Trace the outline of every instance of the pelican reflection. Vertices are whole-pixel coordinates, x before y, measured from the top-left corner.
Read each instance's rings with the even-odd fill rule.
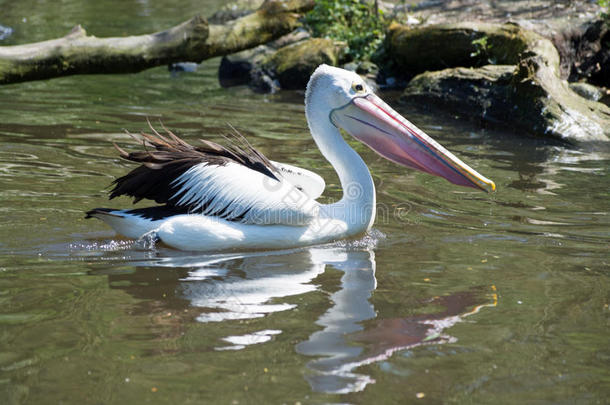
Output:
[[[298,317],[296,296],[319,291],[335,290],[336,286],[316,285],[318,276],[324,273],[328,266],[341,272],[340,288],[329,295],[331,307],[317,317],[316,324],[321,328],[295,346],[298,353],[312,358],[304,372],[305,377],[314,391],[332,393],[348,393],[362,390],[369,384],[374,383],[374,378],[357,371],[361,366],[388,359],[394,352],[425,344],[441,344],[455,339],[443,332],[465,317],[480,310],[484,306],[495,305],[495,301],[486,297],[481,288],[437,297],[422,302],[422,306],[434,305],[438,312],[385,320],[382,314],[378,315],[370,299],[377,285],[375,255],[372,246],[355,244],[308,248],[290,251],[206,256],[170,256],[140,263],[142,272],[109,275],[111,283],[142,298],[145,290],[161,295],[161,289],[143,289],[140,282],[130,286],[116,281],[137,280],[147,273],[159,274],[159,267],[170,267],[173,271],[165,273],[164,292],[165,301],[174,306],[186,305],[196,321],[209,323],[211,328],[215,323],[258,318],[274,313],[292,311]],[[273,337],[283,333],[280,321],[269,328],[261,329],[254,323],[244,324],[243,334],[222,337],[214,350],[241,350],[256,344],[273,344]],[[439,306],[446,309],[438,311]]]

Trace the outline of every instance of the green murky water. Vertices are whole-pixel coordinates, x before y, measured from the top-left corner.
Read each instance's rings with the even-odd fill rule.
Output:
[[[284,92],[272,96],[256,95],[244,88],[220,89],[216,79],[217,60],[205,62],[197,72],[172,76],[164,67],[126,76],[82,76],[0,87],[0,403],[228,403],[606,403],[610,391],[609,296],[609,148],[603,144],[568,147],[545,144],[507,132],[484,131],[453,118],[424,115],[403,107],[399,110],[499,186],[497,194],[487,195],[451,185],[443,180],[403,169],[354,144],[369,164],[378,186],[379,215],[373,233],[360,241],[282,252],[241,255],[196,255],[159,248],[147,251],[115,236],[101,222],[83,219],[83,212],[97,206],[129,207],[128,199],[106,201],[105,186],[131,167],[118,159],[109,142],[129,143],[122,129],[144,130],[146,117],[157,118],[192,142],[203,135],[219,140],[228,122],[243,131],[255,146],[274,159],[314,169],[327,179],[327,200],[340,195],[335,174],[319,154],[307,132],[300,92]],[[187,1],[180,10],[148,1],[123,2],[119,8],[75,2],[0,2],[0,23],[16,29],[8,43],[19,43],[61,35],[77,22],[101,36],[163,29],[201,10],[208,15],[216,6]]]

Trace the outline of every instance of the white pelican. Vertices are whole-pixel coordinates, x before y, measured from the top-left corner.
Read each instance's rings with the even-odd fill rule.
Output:
[[[365,163],[342,137],[341,128],[385,158],[402,165],[442,177],[455,184],[488,190],[495,190],[495,184],[468,166],[382,101],[356,73],[321,64],[310,78],[305,95],[306,115],[311,134],[322,154],[336,170],[343,190],[343,198],[332,204],[324,205],[314,201],[323,192],[324,182],[320,176],[306,170],[270,161],[238,135],[231,145],[223,146],[204,140],[200,146],[191,146],[168,131],[168,136],[141,134],[145,151],[128,153],[118,148],[122,157],[142,164],[126,175],[115,180],[110,198],[125,194],[134,198],[134,203],[142,199],[149,199],[163,205],[129,210],[93,209],[86,216],[99,218],[125,237],[138,239],[147,233],[171,247],[183,250],[206,251],[289,248],[324,243],[360,235],[370,229],[374,221],[376,200],[373,180]]]

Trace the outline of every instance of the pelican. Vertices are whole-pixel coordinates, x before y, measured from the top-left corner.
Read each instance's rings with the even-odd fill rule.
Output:
[[[136,239],[148,234],[172,248],[193,251],[209,251],[282,249],[321,244],[361,235],[371,228],[375,219],[376,196],[373,180],[365,163],[343,138],[340,128],[382,156],[398,164],[444,178],[453,184],[491,191],[495,190],[495,184],[464,163],[380,99],[356,73],[322,64],[313,73],[308,83],[305,96],[305,112],[311,135],[322,154],[336,170],[343,190],[343,197],[333,204],[320,204],[316,200],[324,191],[325,181],[315,173],[286,164],[271,161],[255,149],[241,136],[235,135],[231,143],[224,146],[205,140],[198,146],[192,146],[168,131],[166,135],[161,135],[151,127],[154,135],[140,134],[145,150],[128,153],[116,146],[122,158],[141,164],[126,175],[115,180],[109,198],[124,195],[134,197],[134,203],[142,199],[154,200],[159,206],[126,210],[97,208],[87,212],[87,218],[94,217],[103,221],[124,237]]]

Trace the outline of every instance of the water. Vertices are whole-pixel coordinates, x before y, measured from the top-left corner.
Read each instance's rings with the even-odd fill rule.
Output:
[[[0,87],[0,403],[413,403],[605,403],[610,392],[610,346],[608,342],[609,148],[605,145],[568,146],[538,142],[507,131],[482,130],[457,117],[428,115],[404,106],[397,109],[479,171],[496,182],[499,192],[489,195],[454,186],[441,179],[400,168],[353,142],[374,174],[380,207],[373,232],[361,240],[287,251],[223,255],[204,255],[143,246],[117,237],[99,221],[82,219],[86,210],[96,207],[129,207],[129,199],[106,200],[107,185],[132,166],[118,159],[110,140],[129,148],[130,139],[122,132],[144,130],[146,117],[162,122],[193,143],[203,135],[219,142],[229,122],[272,159],[316,169],[327,181],[326,202],[341,195],[335,173],[321,157],[308,136],[300,92],[282,92],[274,96],[257,95],[244,88],[221,89],[216,80],[217,59],[205,62],[197,72],[172,76],[164,67],[124,76],[81,76]],[[0,2],[4,12],[0,24],[16,29],[8,41],[19,43],[61,35],[77,22],[98,35],[121,35],[126,32],[162,29],[197,12],[199,1],[178,9],[142,1],[125,3],[121,8],[80,9],[79,2],[63,1],[57,10],[39,2]]]

